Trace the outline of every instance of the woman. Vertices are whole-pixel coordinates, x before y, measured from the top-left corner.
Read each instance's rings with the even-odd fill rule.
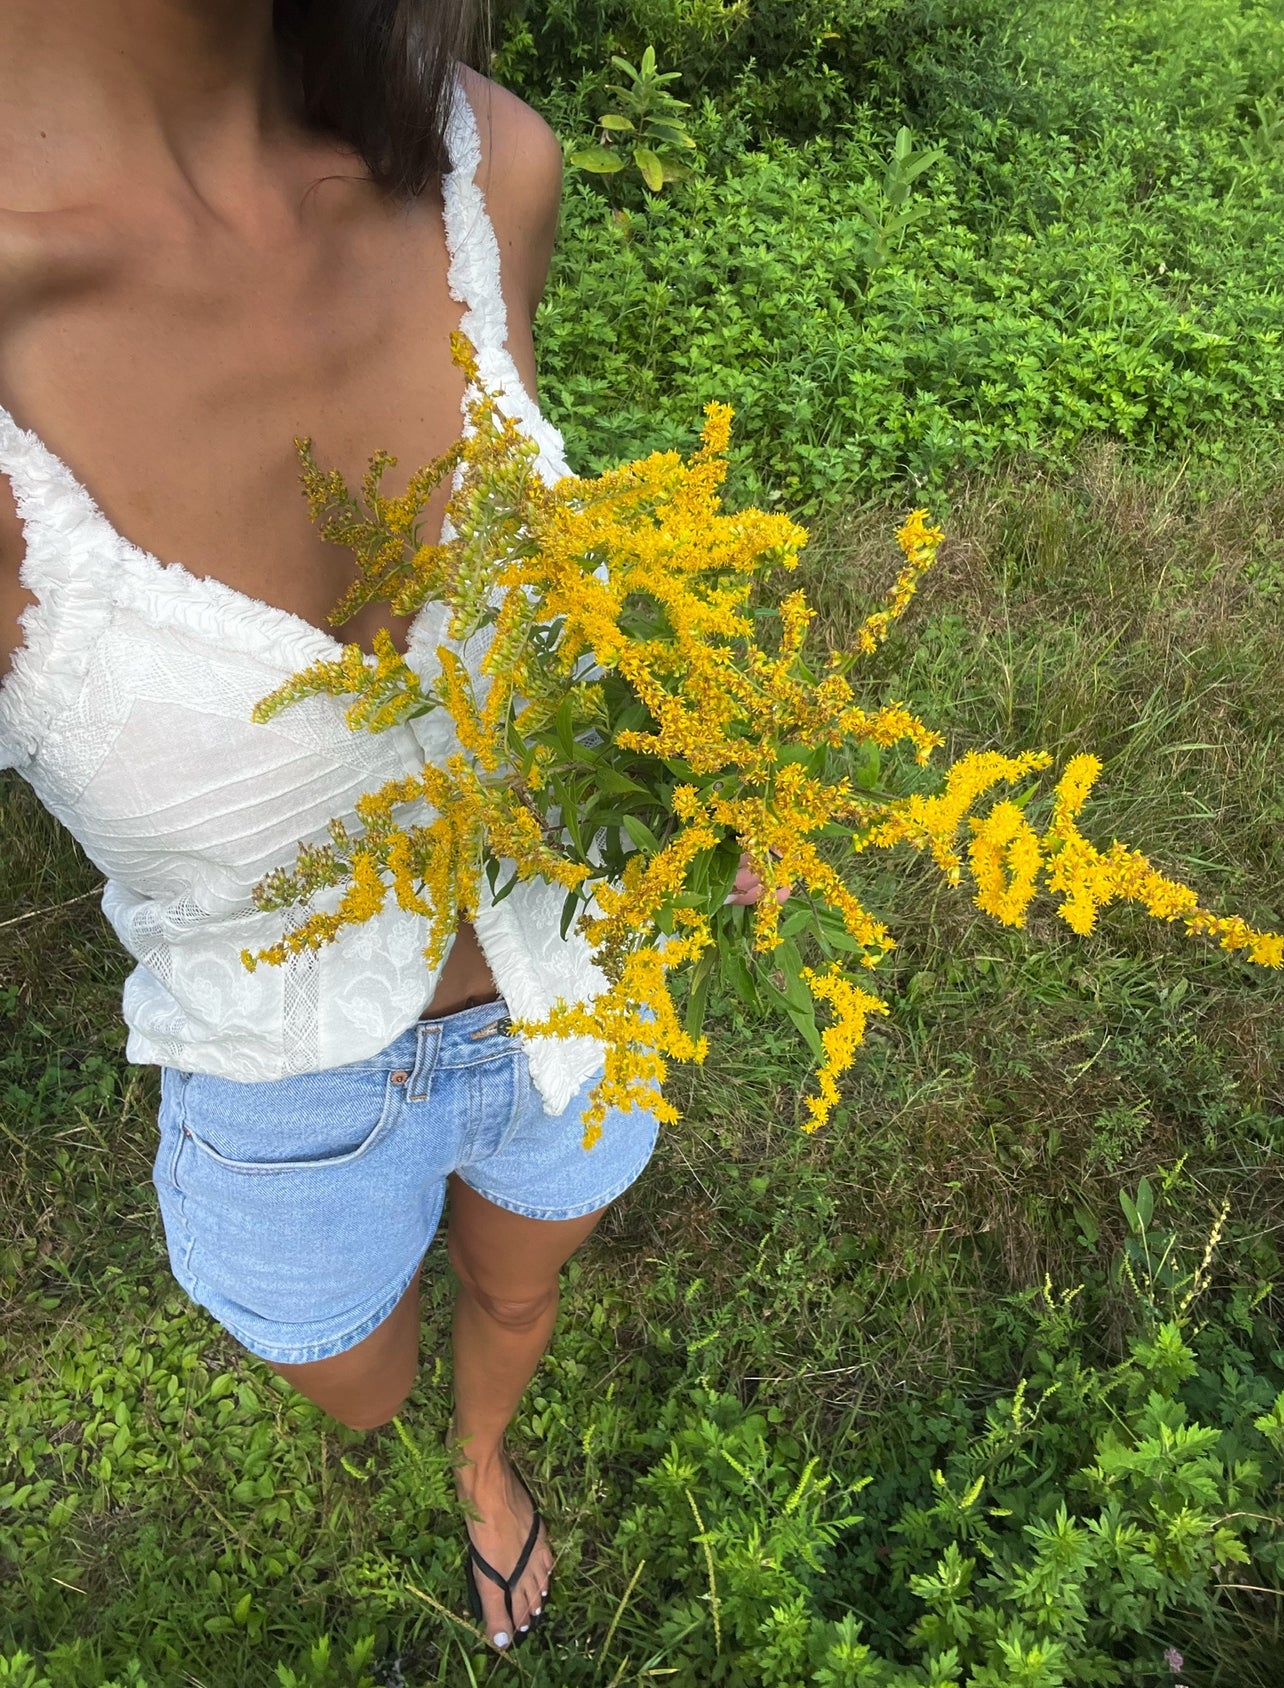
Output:
[[[554,1558],[533,1501],[504,1453],[503,1434],[554,1329],[560,1268],[649,1159],[655,1125],[643,1114],[608,1120],[603,1144],[586,1154],[578,1125],[601,1053],[589,1043],[517,1042],[503,1010],[530,1016],[601,983],[579,938],[559,939],[560,893],[532,885],[465,923],[435,978],[424,974],[422,921],[395,911],[286,969],[243,970],[240,952],[273,940],[282,918],[253,908],[251,886],[378,782],[448,750],[432,720],[373,738],[348,732],[337,700],[319,699],[256,727],[250,707],[291,672],[336,648],[324,618],[352,577],[344,554],[319,542],[301,510],[292,440],[304,434],[352,479],[377,447],[416,467],[457,438],[465,395],[448,336],[461,322],[477,347],[483,376],[539,441],[543,474],[565,473],[559,437],[536,410],[531,324],[550,262],[561,190],[561,148],[543,121],[514,96],[464,68],[480,0],[6,0],[0,19],[0,764],[21,772],[108,877],[103,910],[138,964],[125,987],[129,1058],[163,1068],[157,1183],[174,1275],[235,1337],[334,1417],[358,1429],[382,1425],[400,1409],[417,1371],[417,1276],[449,1188],[448,1255],[460,1281],[454,1326],[455,1437],[479,1607],[494,1645],[507,1647],[540,1616]],[[341,630],[366,645],[380,624],[426,669],[441,637],[428,612],[412,625],[370,606]],[[735,900],[754,902],[761,886],[743,874]]]

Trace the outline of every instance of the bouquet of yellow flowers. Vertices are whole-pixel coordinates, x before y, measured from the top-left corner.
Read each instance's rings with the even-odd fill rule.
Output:
[[[1101,768],[1092,755],[1075,756],[1061,775],[1042,831],[1025,812],[1047,753],[967,753],[943,771],[936,795],[896,793],[885,770],[890,751],[926,765],[943,740],[900,702],[866,708],[849,678],[907,607],[944,536],[916,510],[896,535],[905,561],[886,605],[863,622],[850,651],[818,661],[806,649],[813,612],[800,590],[772,602],[762,588],[776,570],[793,570],[808,534],[784,515],[722,508],[731,411],[709,405],[701,445],[690,461],[662,452],[588,480],[571,476],[550,487],[536,471],[536,447],[479,382],[469,343],[457,337],[455,354],[470,381],[467,431],[453,451],[415,474],[399,499],[380,492],[387,454],[373,458],[358,499],[299,442],[306,496],[326,538],[354,549],[359,577],[329,619],[338,624],[375,599],[405,616],[435,600],[449,611],[437,680],[427,685],[380,632],[372,658],[355,645],[301,673],[257,705],[258,720],[316,693],[350,696],[349,726],[375,732],[434,710],[450,716],[458,749],[448,760],[361,798],[359,836],[333,821],[328,844],[301,847],[296,867],[267,876],[255,894],[264,909],[302,903],[321,886],[344,886],[336,911],[312,914],[271,949],[243,956],[247,967],[327,942],[395,900],[429,921],[428,964],[441,960],[459,919],[475,916],[484,875],[495,898],[536,875],[565,889],[563,936],[577,921],[608,984],[594,1001],[560,1003],[546,1020],[515,1027],[528,1035],[594,1035],[607,1056],[584,1126],[591,1147],[609,1107],[643,1103],[667,1121],[677,1113],[661,1092],[669,1060],[702,1061],[704,1008],[715,980],[749,1004],[776,1008],[799,1029],[820,1063],[806,1129],[824,1124],[880,998],[860,983],[895,944],[834,861],[905,845],[928,856],[953,885],[967,872],[978,907],[1014,927],[1042,889],[1074,932],[1089,933],[1102,907],[1125,900],[1267,966],[1282,965],[1284,938],[1202,908],[1196,894],[1118,841],[1101,851],[1079,830],[1078,817]],[[428,497],[446,474],[456,476],[445,540],[425,544],[419,530]],[[753,911],[726,902],[746,857],[765,890]],[[398,810],[426,801],[435,817],[429,825],[399,825]],[[671,986],[686,982],[681,1015]],[[485,649],[473,668],[460,651]]]

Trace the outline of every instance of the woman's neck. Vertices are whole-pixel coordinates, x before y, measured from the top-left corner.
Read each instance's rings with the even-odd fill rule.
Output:
[[[245,209],[273,144],[296,132],[277,58],[270,0],[3,0],[0,10],[0,159],[7,165],[0,182],[0,205],[9,210],[42,210],[88,200],[127,181],[132,191],[177,193],[218,214]]]

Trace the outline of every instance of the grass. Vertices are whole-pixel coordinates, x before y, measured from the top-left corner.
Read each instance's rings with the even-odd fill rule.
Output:
[[[735,1650],[776,1597],[770,1558],[796,1565],[816,1625],[854,1611],[891,1659],[922,1607],[898,1574],[906,1504],[929,1505],[931,1468],[960,1460],[1019,1380],[1070,1363],[1104,1375],[1169,1294],[1119,1205],[1147,1179],[1173,1247],[1196,1264],[1228,1203],[1192,1336],[1200,1417],[1234,1428],[1245,1392],[1261,1412],[1284,1383],[1278,1248],[1284,1220],[1284,992],[1280,982],[1155,926],[1113,914],[1087,943],[1040,915],[1027,936],[1004,932],[918,870],[875,882],[901,943],[888,981],[894,1017],[874,1034],[835,1125],[815,1140],[797,1130],[805,1060],[792,1034],[725,1015],[707,1068],[680,1080],[687,1116],[568,1272],[563,1325],[517,1419],[514,1440],[551,1514],[560,1560],[555,1617],[533,1645],[497,1664],[461,1620],[460,1530],[442,1458],[450,1281],[439,1244],[424,1279],[424,1371],[400,1428],[365,1436],[339,1429],[244,1354],[172,1285],[149,1181],[157,1074],[124,1066],[117,1014],[123,965],[91,895],[99,877],[12,776],[0,784],[0,959],[4,1406],[11,1469],[0,1486],[0,1683],[306,1684],[655,1683],[858,1681],[791,1665],[788,1599],[761,1639]],[[994,744],[1098,749],[1108,766],[1088,830],[1127,837],[1226,907],[1278,926],[1283,916],[1284,464],[1267,457],[1227,477],[1137,474],[1117,450],[1096,449],[1071,472],[978,478],[956,496],[941,564],[873,678],[944,723],[953,749]],[[1267,1537],[1255,1566],[1222,1568],[1213,1612],[1170,1607],[1161,1638],[1184,1651],[1191,1688],[1271,1688],[1284,1663],[1279,1600],[1277,1552]],[[805,566],[826,637],[839,644],[892,570],[889,509],[867,507],[819,527]],[[1132,1682],[1169,1680],[1154,1627],[1115,1656]],[[1020,1489],[1021,1456],[1007,1454],[1001,1480]],[[865,1520],[825,1536],[825,1523],[859,1511]]]

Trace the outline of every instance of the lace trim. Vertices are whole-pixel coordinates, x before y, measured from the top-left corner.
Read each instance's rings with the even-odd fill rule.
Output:
[[[116,606],[138,614],[150,624],[171,626],[218,642],[222,646],[261,659],[268,667],[286,674],[317,661],[339,656],[343,642],[292,612],[240,592],[215,577],[194,575],[181,563],[166,564],[122,539],[110,595]]]
[[[21,428],[0,408],[0,469],[11,482],[27,548],[18,579],[36,598],[18,618],[24,638],[0,687],[0,767],[35,758],[60,712],[75,707],[93,651],[117,608],[132,610],[153,624],[174,626],[261,659],[268,668],[285,674],[342,651],[342,642],[297,615],[232,588],[214,577],[194,575],[179,563],[167,564],[124,538],[105,517],[82,482],[35,434]]]
[[[75,704],[92,649],[111,615],[111,597],[101,589],[104,570],[108,580],[119,553],[119,538],[85,491],[35,435],[22,428],[0,407],[0,469],[10,480],[27,547],[17,578],[37,599],[19,614],[23,643],[13,652],[10,667],[0,687],[0,766],[19,766],[34,759],[58,711]]]

